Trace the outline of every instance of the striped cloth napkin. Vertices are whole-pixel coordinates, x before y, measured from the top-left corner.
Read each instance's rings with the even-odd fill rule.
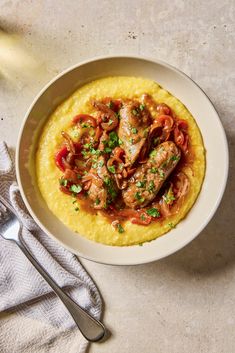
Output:
[[[15,244],[0,237],[0,353],[43,353],[47,352],[84,353],[87,349],[88,343],[79,331],[69,313],[50,288]],[[15,209],[24,226],[22,236],[27,246],[40,263],[46,268],[52,277],[75,301],[96,318],[100,319],[102,307],[101,297],[94,283],[76,257],[49,238],[35,223],[27,212],[21,198],[15,178],[14,164],[10,157],[6,144],[0,142],[0,193]],[[1,226],[1,215],[5,208],[1,207],[0,212],[0,228]]]

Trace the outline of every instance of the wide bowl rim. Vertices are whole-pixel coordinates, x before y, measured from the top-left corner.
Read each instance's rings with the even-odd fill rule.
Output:
[[[81,257],[94,262],[110,265],[138,265],[156,261],[166,257],[180,250],[188,244],[199,235],[212,219],[218,208],[224,194],[228,178],[229,166],[229,153],[227,137],[218,113],[209,97],[199,85],[189,76],[179,69],[167,63],[162,60],[147,56],[135,55],[118,54],[116,55],[96,56],[82,61],[67,68],[51,79],[48,83],[43,86],[35,97],[25,113],[19,132],[17,140],[15,159],[16,173],[16,177],[20,192],[27,209],[34,220],[46,234],[69,251]],[[214,205],[207,217],[201,224],[201,226],[184,239],[185,241],[175,245],[176,246],[167,251],[162,255],[149,259],[130,261],[132,262],[118,261],[109,262],[95,259],[90,256],[85,256],[63,242],[54,236],[42,223],[32,209],[25,195],[21,180],[19,167],[20,147],[23,132],[26,123],[31,111],[36,103],[47,89],[55,82],[63,76],[75,69],[76,69],[82,66],[93,62],[108,59],[130,59],[146,61],[163,66],[177,73],[182,76],[187,80],[194,84],[197,89],[204,95],[207,100],[207,102],[214,111],[221,130],[225,150],[224,170],[224,178]]]

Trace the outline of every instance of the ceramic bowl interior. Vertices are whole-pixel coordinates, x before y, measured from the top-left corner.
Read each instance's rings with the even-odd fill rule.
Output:
[[[95,261],[108,264],[126,265],[150,262],[164,257],[180,249],[198,235],[207,224],[215,212],[223,195],[227,179],[228,167],[228,153],[226,137],[218,115],[210,101],[203,91],[186,75],[174,68],[162,62],[138,57],[105,57],[82,63],[66,71],[58,76],[45,87],[35,99],[28,111],[22,126],[18,142],[16,157],[17,177],[23,198],[29,211],[34,219],[46,233],[72,252],[82,257]],[[104,77],[117,75],[140,76],[156,81],[183,102],[195,118],[202,134],[206,151],[206,173],[201,192],[195,204],[185,219],[178,224],[176,228],[163,236],[142,246],[116,247],[108,246],[93,242],[71,231],[56,218],[48,208],[41,196],[35,180],[34,159],[38,136],[45,121],[52,111],[77,88],[92,80]]]

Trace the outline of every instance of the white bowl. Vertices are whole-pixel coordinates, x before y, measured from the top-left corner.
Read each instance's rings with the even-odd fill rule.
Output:
[[[20,133],[17,146],[16,163],[17,180],[25,203],[31,215],[44,231],[63,246],[79,256],[102,263],[120,265],[129,265],[145,263],[160,259],[171,254],[180,249],[196,237],[208,223],[214,214],[221,200],[226,184],[228,172],[228,148],[225,133],[217,113],[209,99],[201,89],[188,77],[178,70],[161,61],[138,57],[113,57],[97,58],[77,65],[65,71],[50,82],[37,96],[26,114]],[[93,242],[71,231],[56,218],[47,207],[42,198],[35,182],[34,167],[34,160],[35,146],[34,141],[40,133],[41,128],[45,120],[58,104],[66,98],[78,87],[92,80],[113,75],[142,76],[156,81],[183,102],[195,118],[202,134],[206,151],[206,173],[201,192],[195,204],[185,219],[178,224],[176,228],[161,237],[142,246],[117,247],[109,246]],[[31,172],[29,172],[28,164],[31,164]]]

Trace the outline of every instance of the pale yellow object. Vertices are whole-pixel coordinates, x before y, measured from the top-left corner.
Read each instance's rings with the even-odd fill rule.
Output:
[[[58,107],[45,124],[39,143],[36,158],[36,164],[37,180],[40,191],[50,210],[68,227],[81,235],[97,242],[109,245],[123,246],[141,243],[152,240],[162,235],[167,232],[183,218],[184,218],[194,203],[200,191],[205,172],[205,152],[200,131],[195,121],[190,113],[187,109],[178,99],[162,88],[157,83],[143,78],[129,77],[108,77],[90,83],[80,88]],[[108,96],[114,98],[138,98],[144,93],[148,93],[158,102],[163,102],[171,107],[177,116],[187,121],[189,126],[189,132],[190,140],[195,155],[193,164],[191,168],[184,168],[184,172],[190,179],[191,186],[186,200],[177,214],[170,217],[161,222],[152,223],[148,226],[135,225],[127,221],[124,226],[124,233],[118,233],[105,218],[101,214],[93,215],[88,213],[83,210],[75,211],[76,205],[72,203],[72,198],[59,190],[59,185],[58,181],[63,173],[55,166],[54,156],[62,142],[61,131],[67,131],[72,135],[71,124],[71,119],[79,113],[92,114],[93,109],[89,102],[91,98],[101,99]]]

